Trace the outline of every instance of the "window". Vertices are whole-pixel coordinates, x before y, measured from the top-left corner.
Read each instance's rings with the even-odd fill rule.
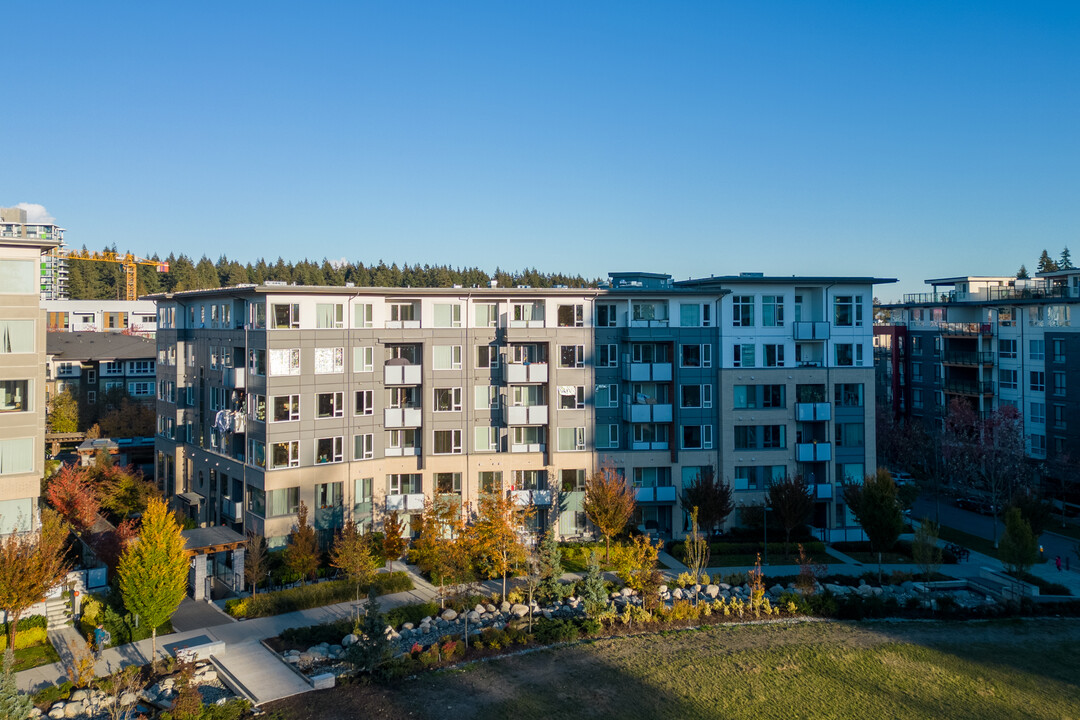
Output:
[[[597,346],[597,352],[596,367],[603,367],[612,368],[618,366],[618,346],[615,344],[602,344]]]
[[[388,327],[401,326],[402,323],[413,323],[416,319],[415,307],[413,303],[391,303],[389,306],[389,323]]]
[[[481,345],[477,347],[477,368],[499,368],[499,349],[497,345]]]
[[[682,303],[680,306],[680,326],[685,327],[711,327],[711,305],[707,303],[702,304],[698,303]]]
[[[1053,361],[1055,363],[1064,363],[1066,360],[1065,343],[1064,339],[1052,339]]]
[[[999,389],[1005,390],[1006,389],[1017,389],[1017,385],[1018,381],[1017,376],[1017,370],[1009,369],[999,369],[998,373]]]
[[[733,409],[773,409],[786,407],[786,386],[781,384],[771,384],[767,385],[733,385]]]
[[[272,323],[271,327],[277,329],[299,329],[299,304],[271,304],[271,317]]]
[[[563,492],[579,492],[584,491],[586,479],[586,471],[583,469],[560,469],[561,488]]]
[[[596,325],[599,327],[615,327],[617,322],[616,305],[610,304],[598,304],[596,307]]]
[[[459,412],[462,408],[462,388],[434,388],[434,412]]]
[[[606,385],[597,385],[595,388],[595,406],[598,408],[613,408],[618,407],[619,401],[619,388],[618,384],[610,384]]]
[[[585,405],[585,386],[559,386],[559,409],[582,409]]]
[[[374,414],[373,390],[364,390],[356,391],[354,401],[354,415],[359,416],[369,416]]]
[[[462,350],[461,346],[433,346],[433,370],[454,370],[461,369],[462,365]]]
[[[559,427],[557,433],[557,437],[558,451],[562,452],[575,451],[581,451],[585,450],[585,427],[573,427],[567,428]]]
[[[767,449],[782,449],[786,447],[786,427],[782,425],[763,425],[761,426],[738,426],[734,428],[734,435],[735,449],[740,450]]]
[[[914,334],[911,338],[911,347],[913,352],[917,353],[921,353],[922,349],[922,337]]]
[[[1041,424],[1045,424],[1046,420],[1046,408],[1045,403],[1037,402],[1031,402],[1029,405],[1029,421],[1032,423]]]
[[[419,454],[420,448],[420,432],[416,429],[403,429],[399,430],[392,430],[388,432],[387,455]]]
[[[546,477],[546,472],[543,470],[514,470],[512,476],[514,488],[518,490],[543,490],[547,488]]]
[[[923,378],[922,367],[922,363],[918,362],[912,362],[912,380],[917,381],[921,381]]]
[[[482,471],[478,473],[479,486],[482,493],[487,493],[500,492],[502,488],[502,475],[501,471]]]
[[[1061,405],[1055,405],[1052,407],[1053,419],[1053,427],[1056,429],[1066,429],[1065,410],[1065,406]]]
[[[1038,457],[1044,457],[1046,454],[1046,436],[1041,434],[1031,434],[1029,437],[1031,452],[1032,455]]]
[[[0,475],[27,473],[34,472],[34,438],[0,438]]]
[[[710,408],[712,405],[712,385],[706,384],[704,385],[681,385],[681,408]]]
[[[389,494],[418,494],[423,492],[422,483],[422,475],[418,473],[412,474],[392,474],[387,476]]]
[[[837,296],[834,299],[834,324],[840,327],[855,327],[862,326],[863,322],[863,296],[859,295]]]
[[[536,426],[516,426],[512,428],[512,444],[518,446],[532,446],[541,445],[545,442],[544,437],[544,428]]]
[[[299,395],[286,395],[284,396],[274,396],[271,398],[272,422],[282,422],[300,420],[299,403]]]
[[[924,405],[923,395],[923,391],[920,389],[912,389],[912,407],[915,409],[922,409]]]
[[[369,303],[356,304],[353,308],[353,328],[361,329],[373,327],[373,305]]]
[[[837,384],[834,389],[835,403],[838,407],[863,407],[863,383],[856,384],[848,383],[846,384]]]
[[[836,423],[835,428],[835,440],[838,447],[846,447],[859,448],[864,447],[864,427],[862,423]]]
[[[584,367],[584,346],[580,345],[563,345],[559,347],[560,354],[559,358],[559,367],[564,368],[580,368]]]
[[[855,366],[855,348],[858,347],[861,351],[861,345],[856,345],[849,343],[836,343],[834,346],[834,364],[837,366]]]
[[[762,324],[766,327],[780,327],[784,326],[784,299],[782,295],[764,295],[762,298]]]
[[[460,328],[462,325],[462,305],[455,303],[435,303],[433,308],[434,314],[433,320],[435,328]]]
[[[344,348],[340,347],[334,348],[315,348],[314,353],[314,369],[316,374],[323,374],[344,373]]]
[[[712,425],[684,425],[682,428],[682,448],[687,450],[696,449],[712,449]]]
[[[434,431],[434,454],[460,454],[462,451],[462,431],[459,429],[451,430],[438,430]]]
[[[270,375],[274,376],[281,375],[301,375],[300,362],[300,348],[291,348],[289,349],[275,349],[269,350],[270,370]]]
[[[758,491],[765,490],[775,482],[783,479],[787,474],[786,467],[781,465],[773,466],[735,466],[734,479],[732,489],[736,491]]]
[[[633,441],[636,443],[667,443],[669,439],[668,425],[657,423],[638,423],[632,425],[633,433]]]
[[[0,354],[29,353],[35,352],[35,322],[31,320],[8,320],[0,319]]]
[[[636,487],[664,487],[671,486],[671,473],[669,467],[633,467],[632,484]]]
[[[344,413],[344,407],[343,392],[317,393],[316,418],[326,418],[343,417]]]
[[[999,355],[1000,359],[1015,359],[1017,356],[1017,341],[1014,339],[999,339],[998,343]]]
[[[1053,395],[1062,397],[1066,395],[1066,376],[1064,372],[1052,372],[1053,386]]]
[[[741,295],[732,297],[732,325],[736,327],[750,327],[754,326],[754,297]]]
[[[339,303],[316,303],[316,328],[325,329],[340,329],[344,327],[344,305]]]
[[[596,427],[595,447],[599,449],[619,449],[619,424],[599,424]]]
[[[1029,374],[1029,387],[1031,391],[1041,392],[1045,391],[1045,373],[1042,371],[1031,371]]]
[[[475,409],[480,410],[498,409],[500,405],[499,395],[497,386],[479,385],[474,386],[474,401]]]
[[[669,362],[666,345],[643,343],[636,343],[631,345],[631,361],[634,363],[644,363],[648,364]]]
[[[681,367],[694,368],[706,368],[711,366],[711,352],[712,346],[707,344],[703,345],[685,345],[680,345],[680,361]]]
[[[511,401],[513,406],[518,407],[529,407],[546,405],[543,385],[516,385],[511,388],[512,397]]]
[[[154,395],[154,382],[150,381],[134,381],[128,383],[128,393],[133,397],[150,397]]]
[[[1045,360],[1045,344],[1044,340],[1029,340],[1029,359],[1033,360]]]
[[[337,507],[343,504],[343,482],[332,482],[330,483],[321,483],[315,485],[315,499],[316,507],[320,509],[324,509]]]
[[[353,460],[365,460],[374,458],[373,440],[374,434],[361,434],[354,436],[354,449]]]
[[[457,472],[442,472],[438,473],[434,473],[433,478],[436,493],[443,494],[460,494],[462,490],[461,483],[461,473]]]
[[[478,303],[474,305],[475,325],[478,328],[491,327],[497,327],[498,321],[498,305],[494,303]]]
[[[0,380],[0,413],[21,412],[28,412],[33,410],[33,395],[32,391],[33,385],[32,380]]]
[[[668,302],[656,301],[658,302],[633,302],[631,308],[631,320],[637,322],[655,322],[659,324],[666,324],[668,320]]]
[[[354,360],[353,365],[353,373],[373,372],[373,347],[355,347],[353,356]]]
[[[764,367],[784,367],[784,350],[785,346],[782,344],[763,344]]]
[[[520,326],[526,324],[530,324],[534,326],[542,326],[544,321],[545,313],[545,306],[543,301],[527,303],[513,303],[511,311],[511,322]]]
[[[571,305],[559,305],[557,309],[557,325],[560,327],[583,327],[584,323],[583,318],[583,312],[584,306],[581,304],[573,304]]]
[[[740,368],[751,368],[755,367],[755,345],[751,344],[738,344],[733,347],[733,367]]]
[[[274,469],[299,466],[298,449],[299,441],[288,441],[284,442],[271,443],[270,469]]]
[[[338,463],[343,461],[343,438],[339,436],[338,437],[322,438],[315,439],[315,450],[316,464]]]
[[[478,452],[494,452],[498,451],[499,435],[499,429],[496,427],[474,427],[474,449]]]
[[[0,263],[0,293],[7,294],[39,294],[37,265],[33,260],[24,260],[2,259]]]

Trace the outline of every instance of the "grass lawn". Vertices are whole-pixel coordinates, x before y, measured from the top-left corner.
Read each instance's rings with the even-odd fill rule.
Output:
[[[990,557],[997,558],[997,549],[995,548],[992,540],[973,535],[947,526],[941,526],[939,530],[939,537],[942,541],[954,543],[986,555]]]
[[[977,623],[815,623],[739,627],[721,626],[695,631],[609,639],[466,666],[461,670],[427,673],[390,688],[353,684],[273,703],[265,709],[285,720],[332,720],[357,717],[454,719],[605,718],[914,718],[1076,718],[1080,691],[1075,675],[1074,645],[1080,638],[1080,620],[1044,620]]]
[[[1075,540],[1080,540],[1080,526],[1069,522],[1063,528],[1060,521],[1060,516],[1059,516],[1047,524],[1045,531],[1069,537]]]
[[[50,642],[46,642],[39,645],[21,649],[15,651],[15,670],[20,671],[52,663],[59,662],[60,658]]]

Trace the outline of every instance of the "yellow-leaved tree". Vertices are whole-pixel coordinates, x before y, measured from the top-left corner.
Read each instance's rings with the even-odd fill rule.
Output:
[[[526,549],[523,540],[525,525],[531,509],[513,502],[500,491],[481,495],[478,505],[477,517],[468,530],[472,551],[485,574],[491,579],[502,577],[502,597],[506,597],[506,577],[519,565],[525,561]]]
[[[151,663],[156,661],[156,629],[167,621],[186,595],[189,563],[189,553],[179,525],[163,500],[153,497],[149,501],[138,539],[127,546],[118,565],[119,585],[126,609],[151,627],[152,649]]]
[[[635,491],[611,464],[605,464],[586,479],[583,509],[589,520],[598,528],[606,542],[605,562],[610,562],[610,544],[611,538],[624,530],[627,524],[633,516],[636,505]]]

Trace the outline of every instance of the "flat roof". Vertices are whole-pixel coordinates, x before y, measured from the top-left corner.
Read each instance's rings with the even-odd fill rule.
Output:
[[[46,354],[69,360],[123,360],[154,359],[157,354],[155,341],[138,335],[128,335],[118,332],[48,332],[46,336]]]
[[[924,280],[925,284],[936,285],[952,285],[961,282],[982,282],[1015,280],[1016,276],[957,276],[951,277]]]
[[[681,281],[675,281],[675,286],[706,286],[712,284],[755,284],[772,283],[795,284],[801,283],[812,284],[885,284],[898,282],[896,278],[883,278],[864,276],[784,276],[746,274],[742,275],[714,276],[707,278],[692,279]]]

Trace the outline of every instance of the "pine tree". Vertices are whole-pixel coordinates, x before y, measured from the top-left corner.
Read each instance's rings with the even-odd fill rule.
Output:
[[[186,595],[188,578],[189,554],[179,525],[163,500],[155,497],[149,501],[137,541],[128,545],[120,559],[118,570],[120,591],[126,608],[152,629],[152,659],[156,660],[156,629],[167,621]]]
[[[390,656],[390,643],[386,635],[386,620],[380,610],[374,586],[369,589],[366,612],[358,634],[359,636],[356,642],[347,648],[345,658],[362,672],[376,674]]]
[[[308,523],[309,510],[306,504],[301,500],[297,515],[297,523],[288,537],[288,543],[284,552],[284,561],[287,568],[293,573],[299,574],[303,582],[314,576],[318,568],[319,558],[317,539],[314,528]]]
[[[1029,279],[1029,274],[1027,270],[1025,265],[1022,264],[1019,269],[1016,275],[1016,279]]]
[[[1048,253],[1044,248],[1038,262],[1037,272],[1040,273],[1052,272],[1058,270],[1057,264],[1049,257]]]
[[[607,590],[596,551],[591,551],[585,575],[582,584],[581,596],[584,601],[586,610],[589,615],[594,615],[606,608],[608,597]]]
[[[573,588],[563,584],[561,578],[563,574],[562,553],[553,528],[549,528],[540,545],[538,559],[541,579],[538,589],[539,596],[546,601],[559,601]]]
[[[0,675],[0,720],[27,720],[30,716],[33,703],[30,697],[19,692],[14,667],[15,662],[13,649],[9,646],[4,650],[2,665],[2,675]]]
[[[1073,269],[1073,265],[1071,262],[1070,252],[1067,246],[1062,250],[1058,264],[1058,269]]]

